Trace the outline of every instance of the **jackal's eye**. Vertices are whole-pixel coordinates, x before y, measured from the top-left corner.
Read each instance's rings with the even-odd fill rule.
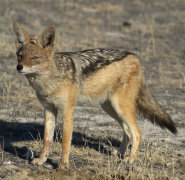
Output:
[[[31,59],[35,60],[39,58],[38,56],[33,56]]]
[[[19,62],[22,58],[22,55],[17,55],[17,59]]]

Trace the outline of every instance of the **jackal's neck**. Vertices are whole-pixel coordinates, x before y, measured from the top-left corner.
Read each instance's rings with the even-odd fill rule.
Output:
[[[41,72],[37,74],[32,74],[26,75],[27,78],[30,84],[36,92],[36,93],[40,95],[47,96],[52,93],[61,82],[63,80],[60,78],[60,74],[58,72],[57,67],[56,69],[55,65],[53,65],[49,67],[43,72]]]

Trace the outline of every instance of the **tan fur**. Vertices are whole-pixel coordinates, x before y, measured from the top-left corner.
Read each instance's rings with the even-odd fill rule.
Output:
[[[17,51],[18,61],[17,70],[21,73],[25,74],[29,82],[34,89],[40,102],[44,106],[45,116],[44,144],[40,157],[33,160],[33,164],[43,164],[47,159],[53,139],[56,118],[58,110],[62,110],[63,120],[62,147],[62,159],[59,167],[67,168],[69,164],[69,157],[73,126],[73,121],[74,107],[77,100],[84,101],[88,101],[95,104],[100,104],[103,110],[105,111],[119,123],[123,130],[123,140],[120,148],[122,156],[125,153],[130,137],[133,143],[129,161],[132,163],[136,157],[140,142],[142,133],[138,126],[136,119],[136,110],[138,109],[154,123],[167,128],[174,133],[176,133],[176,129],[170,117],[165,113],[152,96],[144,83],[144,79],[139,61],[134,54],[122,51],[109,49],[97,49],[71,53],[54,53],[55,41],[55,30],[54,26],[50,26],[44,30],[42,34],[38,38],[33,40],[23,28],[19,24],[15,22],[14,29],[17,39]]]

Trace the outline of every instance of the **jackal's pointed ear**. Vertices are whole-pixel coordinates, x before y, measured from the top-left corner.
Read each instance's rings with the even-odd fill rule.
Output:
[[[47,48],[45,47],[51,48],[53,49],[55,45],[55,26],[51,25],[52,26],[47,27],[41,34],[38,38],[38,40],[37,38],[39,45],[43,48]]]
[[[13,24],[13,29],[16,35],[16,47],[19,46],[24,46],[22,45],[30,42],[30,37],[29,35],[20,24],[14,21]]]

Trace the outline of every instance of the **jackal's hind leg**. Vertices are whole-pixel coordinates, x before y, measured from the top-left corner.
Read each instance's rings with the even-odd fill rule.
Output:
[[[130,163],[133,163],[134,159],[136,158],[139,147],[140,142],[142,134],[141,130],[140,130],[136,120],[136,115],[134,103],[130,102],[125,98],[126,102],[125,102],[120,99],[120,95],[119,97],[115,97],[114,102],[117,110],[124,121],[126,125],[127,125],[132,137],[132,145],[131,152],[129,160]],[[122,152],[123,154],[126,149],[125,145],[128,145],[129,134],[127,132],[126,136],[124,136],[122,144]]]
[[[124,123],[121,123],[124,125],[121,126],[123,130],[123,137],[122,142],[120,146],[120,149],[121,157],[124,157],[126,151],[128,146],[129,141],[131,138],[129,132],[128,126]]]
[[[116,112],[116,109],[114,109],[110,101],[108,100],[106,101],[102,104],[101,105],[102,109],[113,118],[119,123],[123,131],[123,137],[122,142],[120,146],[120,151],[121,157],[124,157],[125,151],[126,153],[127,148],[130,138],[129,130],[126,124],[125,125],[123,118],[122,120],[122,115],[120,118],[118,112]]]

